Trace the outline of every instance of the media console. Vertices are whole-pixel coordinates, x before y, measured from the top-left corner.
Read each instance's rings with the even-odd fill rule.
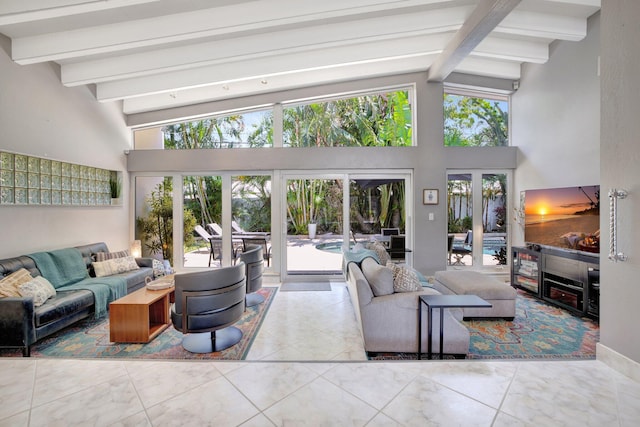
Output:
[[[575,314],[595,318],[599,318],[599,255],[553,248],[542,247],[538,250],[522,247],[513,247],[511,278],[512,285],[523,289],[550,303],[566,309]]]

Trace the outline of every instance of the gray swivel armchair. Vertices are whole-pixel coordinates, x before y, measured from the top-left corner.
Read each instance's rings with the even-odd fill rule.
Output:
[[[249,245],[246,251],[240,254],[240,258],[244,263],[246,267],[246,306],[249,307],[257,305],[265,301],[264,297],[260,294],[256,293],[262,286],[262,280],[264,268],[263,255],[263,247],[260,245]]]
[[[245,310],[246,280],[245,275],[247,270],[243,262],[234,266],[211,270],[189,273],[175,274],[175,301],[171,310],[171,318],[175,329],[185,334],[182,344],[186,350],[195,353],[206,353],[223,350],[239,342],[242,337],[242,331],[232,325],[240,320]]]

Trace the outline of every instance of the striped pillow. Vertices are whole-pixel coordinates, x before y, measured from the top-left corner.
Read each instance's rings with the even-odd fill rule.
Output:
[[[99,252],[95,253],[95,261],[100,262],[106,261],[107,260],[126,257],[130,255],[128,250],[122,250],[124,251],[110,252]]]
[[[30,274],[25,268],[21,268],[0,280],[0,297],[20,297],[19,286],[34,279]]]

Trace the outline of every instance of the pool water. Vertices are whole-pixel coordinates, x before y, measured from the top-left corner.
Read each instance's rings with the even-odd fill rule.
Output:
[[[315,244],[316,249],[321,250],[326,252],[342,254],[342,241],[337,241],[335,242],[320,243],[316,245]]]

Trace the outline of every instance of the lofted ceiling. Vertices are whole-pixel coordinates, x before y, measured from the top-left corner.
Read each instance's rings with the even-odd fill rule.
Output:
[[[453,72],[518,81],[522,63],[544,64],[549,58],[549,44],[555,40],[580,41],[587,35],[587,18],[600,9],[601,0],[229,0],[3,0],[0,4],[0,33],[11,39],[11,59],[24,66],[51,61],[60,64],[61,83],[66,86],[95,85],[96,98],[101,102],[122,101],[124,114],[141,113],[217,100],[327,83],[425,70],[430,81],[442,81]]]

